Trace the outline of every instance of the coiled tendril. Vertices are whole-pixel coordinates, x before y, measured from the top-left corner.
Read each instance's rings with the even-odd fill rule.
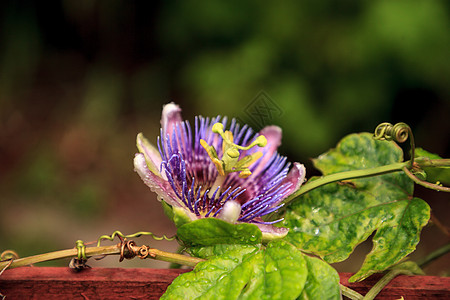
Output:
[[[410,164],[411,169],[414,163],[415,151],[415,147],[414,140],[411,128],[405,123],[401,122],[394,125],[386,122],[378,125],[375,130],[374,135],[374,139],[379,140],[385,140],[390,141],[392,140],[398,143],[402,143],[406,141],[409,136],[410,140],[411,153]]]
[[[125,235],[123,234],[119,231],[114,231],[112,235],[111,236],[105,235],[100,236],[97,242],[97,247],[99,247],[102,240],[108,240],[113,241],[116,236],[118,236],[122,238],[131,238],[143,236],[150,236],[154,239],[159,241],[162,240],[172,241],[176,238],[174,237],[170,237],[170,238],[165,235],[161,237],[159,237],[154,234],[150,232],[139,232],[129,235]]]
[[[406,124],[401,122],[394,125],[387,123],[382,123],[377,126],[375,130],[373,138],[379,140],[392,140],[399,143],[405,142],[410,137],[411,155],[409,170],[407,167],[402,167],[405,174],[416,183],[425,187],[439,191],[443,191],[450,192],[450,187],[444,187],[438,182],[435,184],[419,179],[414,173],[418,173],[419,167],[414,168],[415,147],[414,140],[411,128]]]

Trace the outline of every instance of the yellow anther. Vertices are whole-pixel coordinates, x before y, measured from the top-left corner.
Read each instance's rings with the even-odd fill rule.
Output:
[[[248,155],[241,159],[238,164],[237,167],[242,168],[247,168],[263,156],[263,153],[258,151],[258,152],[253,153],[252,155]]]
[[[246,178],[252,174],[250,170],[246,169],[246,170],[240,172],[239,175],[240,178]]]
[[[218,158],[218,157],[214,147],[213,146],[209,146],[202,138],[200,141],[201,146],[206,150],[209,156],[212,160],[215,158],[219,159]]]
[[[205,149],[208,154],[208,155],[212,161],[215,165],[218,171],[221,176],[225,176],[223,161],[219,159],[214,147],[207,144],[207,142],[202,139],[200,141],[201,146]]]
[[[213,159],[212,160],[216,167],[218,171],[219,175],[224,176],[225,176],[225,173],[223,161],[222,161],[218,159],[215,158]]]

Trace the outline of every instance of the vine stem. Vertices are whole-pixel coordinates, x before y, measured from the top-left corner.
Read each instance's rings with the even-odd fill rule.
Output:
[[[416,263],[422,268],[436,259],[450,252],[450,243],[449,243],[439,248],[431,253],[421,260]]]
[[[403,167],[407,166],[410,163],[408,162],[397,163],[378,167],[372,168],[341,172],[323,176],[317,179],[310,181],[303,185],[295,192],[288,197],[284,202],[287,203],[291,201],[297,197],[310,191],[321,186],[331,183],[339,181],[360,178],[368,177],[385,174],[393,172],[402,171]]]
[[[440,220],[438,219],[437,218],[433,212],[434,211],[431,211],[431,215],[430,219],[432,224],[436,225],[439,230],[448,237],[450,237],[450,228],[449,228],[443,224],[442,224]]]
[[[12,260],[12,264],[10,259],[2,261],[0,261],[0,270],[7,268],[12,268],[30,265],[41,262],[71,257],[76,257],[78,253],[78,249],[66,249],[33,256],[26,257]],[[152,248],[150,248],[148,257],[154,259],[193,267],[198,263],[205,260],[197,258],[179,254],[167,252]],[[120,243],[112,246],[92,247],[88,247],[84,250],[87,257],[102,255],[119,255],[121,251]]]
[[[364,296],[357,292],[349,288],[344,285],[340,284],[340,287],[343,295],[353,300],[359,300],[363,299]]]
[[[415,182],[415,183],[425,187],[431,189],[438,191],[450,192],[450,188],[448,187],[444,187],[437,184],[433,184],[426,181],[420,179],[415,176],[410,170],[405,167],[403,169],[406,175]]]
[[[412,276],[410,275],[414,275],[412,271],[400,269],[394,269],[396,270],[392,270],[382,277],[369,291],[364,297],[363,300],[373,300],[381,291],[385,286],[397,276],[402,274]]]
[[[378,167],[356,170],[341,172],[323,176],[311,181],[309,181],[303,185],[286,199],[283,203],[289,203],[297,197],[306,193],[314,189],[327,184],[339,181],[361,178],[370,177],[395,172],[403,171],[410,165],[410,161],[404,161],[406,162],[396,163]],[[425,167],[446,167],[450,166],[450,159],[433,159],[423,158],[416,158],[415,162],[420,168]]]

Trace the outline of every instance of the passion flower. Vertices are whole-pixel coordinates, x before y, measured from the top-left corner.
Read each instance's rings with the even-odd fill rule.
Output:
[[[140,132],[137,137],[137,146],[140,152],[134,158],[135,169],[146,185],[174,210],[185,215],[190,220],[213,217],[232,223],[246,222],[256,224],[266,236],[284,236],[288,229],[272,226],[283,219],[268,221],[261,218],[283,207],[282,201],[300,187],[305,177],[305,169],[302,164],[294,163],[290,171],[286,157],[280,156],[276,151],[281,142],[281,129],[276,126],[269,126],[256,133],[246,125],[241,127],[233,118],[227,129],[227,118],[218,116],[213,118],[196,117],[194,127],[187,121],[181,119],[181,110],[178,105],[171,103],[163,106],[160,135],[157,140],[157,148],[148,142]]]

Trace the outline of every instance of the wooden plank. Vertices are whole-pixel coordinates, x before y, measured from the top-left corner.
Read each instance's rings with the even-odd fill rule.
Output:
[[[97,268],[87,269],[81,272],[74,272],[68,268],[54,267],[24,267],[5,271],[0,278],[0,293],[7,296],[6,300],[19,299],[108,299],[114,298],[149,299],[158,299],[164,292],[169,284],[180,274],[189,270],[167,269],[151,269]],[[424,276],[397,276],[379,295],[376,299],[398,299],[403,296],[405,300],[416,299],[450,299],[450,278],[446,277]],[[359,283],[348,283],[348,278],[353,274],[347,273],[340,273],[341,283],[359,292],[364,294],[381,278],[382,274],[376,274]]]
[[[424,276],[410,276],[402,275],[395,278],[377,295],[376,299],[399,299],[403,296],[404,300],[417,299],[450,299],[450,277]],[[349,283],[348,279],[354,274],[350,273],[340,273],[341,284],[342,284],[364,295],[380,280],[383,274],[375,274],[361,282],[353,283]]]
[[[75,272],[68,268],[60,267],[24,267],[5,271],[0,278],[0,293],[7,296],[6,300],[21,299],[110,299],[114,298],[135,299],[158,299],[165,291],[170,283],[181,273],[188,270],[164,269],[143,269],[107,268],[97,268],[87,269],[80,272]]]

